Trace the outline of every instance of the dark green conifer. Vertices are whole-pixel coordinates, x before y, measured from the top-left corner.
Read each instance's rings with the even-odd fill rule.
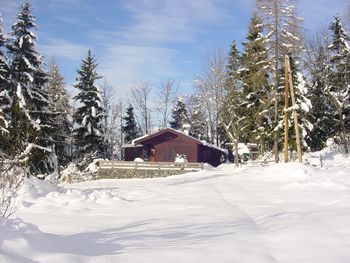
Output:
[[[81,68],[78,70],[77,83],[73,86],[78,90],[78,94],[73,98],[79,103],[73,114],[73,118],[75,125],[73,133],[75,144],[77,148],[75,155],[80,162],[82,158],[81,168],[83,167],[95,158],[101,158],[104,151],[103,121],[105,112],[102,105],[102,101],[101,92],[95,82],[101,77],[97,74],[96,68],[97,66],[96,61],[89,49],[87,58],[82,60]]]

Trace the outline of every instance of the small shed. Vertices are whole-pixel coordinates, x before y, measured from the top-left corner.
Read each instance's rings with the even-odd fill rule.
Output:
[[[146,161],[155,162],[174,162],[177,155],[185,155],[188,162],[199,162],[208,163],[216,167],[217,166],[226,161],[227,151],[216,146],[207,143],[207,142],[199,140],[189,135],[184,132],[169,128],[165,129],[150,135],[143,136],[132,141],[132,144],[123,146],[124,150],[124,161],[133,161],[137,158],[141,158]]]

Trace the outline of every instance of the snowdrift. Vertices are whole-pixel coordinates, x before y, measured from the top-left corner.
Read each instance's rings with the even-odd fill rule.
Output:
[[[234,165],[224,164],[217,168],[209,168],[200,172],[164,178],[90,181],[59,186],[53,186],[43,181],[33,179],[26,181],[17,201],[18,210],[14,219],[0,222],[0,262],[12,263],[17,262],[172,262],[334,262],[350,262],[350,163],[348,159],[334,152],[324,150],[324,167],[292,163],[271,165],[266,167],[245,167],[235,170]]]

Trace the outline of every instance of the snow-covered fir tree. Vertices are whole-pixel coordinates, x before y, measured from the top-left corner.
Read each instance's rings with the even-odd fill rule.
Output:
[[[244,51],[242,58],[242,67],[239,71],[241,76],[243,86],[242,95],[242,107],[243,115],[247,116],[242,127],[244,128],[241,140],[245,142],[256,142],[260,145],[261,154],[263,154],[265,150],[265,145],[268,140],[271,129],[271,102],[271,86],[269,83],[269,64],[266,43],[266,39],[263,35],[263,25],[259,18],[256,14],[253,14],[247,36],[246,35],[247,42],[243,43]]]
[[[242,109],[242,85],[239,68],[242,68],[241,63],[242,60],[237,48],[236,42],[233,42],[230,47],[228,58],[226,79],[225,86],[226,90],[224,99],[221,111],[221,123],[225,130],[227,137],[230,142],[234,144],[235,156],[238,156],[238,143],[240,139],[242,132],[242,124],[245,120],[244,112]],[[238,158],[235,158],[236,167],[238,165]]]
[[[125,143],[131,143],[133,139],[137,138],[137,137],[139,134],[139,130],[137,126],[135,118],[134,109],[132,105],[128,105],[130,106],[126,109],[126,114],[123,118],[125,124],[123,126],[123,133],[125,134],[124,139]]]
[[[53,113],[53,124],[55,131],[53,135],[53,139],[55,144],[55,151],[58,158],[58,161],[61,166],[67,165],[70,160],[71,153],[70,152],[70,143],[68,139],[72,127],[72,123],[69,119],[70,109],[69,101],[69,97],[64,85],[64,78],[60,72],[59,68],[54,59],[52,59],[49,69],[48,76],[48,81],[45,87],[45,89],[51,101],[49,106],[49,110]]]
[[[77,81],[74,87],[78,90],[78,94],[73,98],[79,103],[73,114],[73,117],[76,127],[74,127],[74,139],[76,147],[77,147],[75,155],[79,161],[82,161],[79,166],[83,167],[89,163],[92,159],[101,157],[104,150],[103,148],[104,144],[103,127],[104,116],[105,112],[103,108],[101,93],[99,88],[96,84],[96,82],[100,77],[96,70],[97,65],[95,59],[90,49],[86,58],[82,60],[81,67],[78,71]]]
[[[12,26],[11,39],[7,46],[10,57],[11,83],[10,97],[12,101],[11,112],[10,138],[9,140],[10,144],[8,152],[11,156],[15,155],[22,160],[27,159],[32,172],[39,173],[50,172],[56,164],[54,163],[55,157],[52,148],[53,143],[51,136],[53,132],[52,121],[52,116],[48,109],[49,103],[49,99],[44,89],[47,81],[47,76],[43,69],[42,57],[36,48],[36,37],[32,30],[37,28],[34,22],[30,4],[26,2],[21,7],[17,17],[17,22]]]
[[[292,71],[292,75],[294,90],[296,101],[296,110],[298,117],[298,126],[300,130],[300,134],[301,138],[302,146],[305,150],[310,148],[307,142],[310,141],[310,134],[313,129],[313,125],[311,121],[311,117],[310,112],[312,108],[312,104],[310,99],[309,88],[304,76],[299,70],[299,62],[290,57],[290,62]],[[292,106],[291,96],[289,96],[289,102],[290,108],[286,109],[289,113],[289,131],[290,145],[289,149],[296,150],[296,142],[294,126],[294,118],[292,110]],[[284,124],[284,119],[281,119],[282,123],[282,127]]]
[[[182,129],[184,124],[189,124],[189,113],[186,105],[181,97],[179,97],[176,102],[174,109],[172,111],[172,119],[169,123],[171,128],[178,130],[180,130]]]
[[[310,81],[309,96],[311,101],[312,107],[310,114],[312,119],[312,122],[314,127],[310,134],[308,144],[313,151],[323,149],[326,145],[327,139],[333,136],[335,131],[334,119],[337,112],[326,90],[327,79],[329,68],[327,65],[329,60],[328,41],[325,37],[319,36],[316,41],[309,46],[309,69]]]
[[[205,140],[207,141],[209,136],[208,136],[207,132],[208,130],[206,118],[203,108],[203,107],[200,102],[200,100],[197,95],[192,95],[189,97],[189,101],[190,123],[190,129],[189,134],[194,137],[201,140]]]
[[[350,78],[350,36],[345,31],[341,23],[340,17],[336,16],[330,27],[332,34],[332,43],[328,48],[331,53],[330,61],[328,65],[329,71],[328,80],[326,89],[331,99],[331,101],[337,110],[336,130],[344,147],[346,153],[349,153],[349,148],[347,134],[350,129]]]
[[[0,150],[3,149],[7,141],[5,136],[8,135],[8,128],[10,120],[11,105],[10,101],[9,92],[10,87],[9,78],[9,69],[7,59],[5,56],[4,47],[6,40],[4,32],[2,26],[2,18],[0,15],[0,141],[1,147],[0,145]]]

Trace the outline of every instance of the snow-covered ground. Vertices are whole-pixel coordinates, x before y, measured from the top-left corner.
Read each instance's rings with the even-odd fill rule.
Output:
[[[293,163],[272,165],[267,167],[245,167],[235,170],[233,165],[223,165],[216,169],[210,169],[200,172],[166,178],[92,181],[56,187],[34,179],[28,180],[22,189],[18,203],[19,207],[14,219],[0,222],[0,263],[13,262],[27,263],[38,262],[102,262],[171,262],[250,262],[350,262],[350,160],[327,151],[323,168]],[[311,163],[318,159],[319,155],[310,156]]]

